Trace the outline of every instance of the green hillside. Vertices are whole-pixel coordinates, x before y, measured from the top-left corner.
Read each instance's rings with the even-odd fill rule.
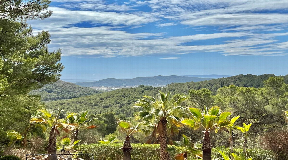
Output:
[[[218,89],[224,86],[235,85],[235,86],[244,87],[254,87],[256,88],[263,87],[263,81],[267,80],[270,77],[275,76],[274,74],[270,74],[256,75],[249,74],[245,75],[241,74],[240,75],[223,78],[209,80],[205,81],[197,82],[177,83],[169,84],[166,88],[171,92],[187,94],[189,90],[193,89],[197,90],[202,88],[206,88],[210,90],[215,94],[217,90]],[[280,76],[284,78],[285,83],[288,83],[288,75],[284,76]]]
[[[143,86],[143,85],[136,88],[125,88],[116,90],[93,95],[89,96],[76,98],[67,100],[63,100],[47,102],[46,104],[48,108],[52,109],[56,109],[58,108],[66,110],[64,111],[79,112],[84,111],[88,111],[92,114],[96,114],[106,112],[113,112],[119,115],[128,116],[132,116],[135,110],[136,109],[132,107],[136,100],[140,98],[144,95],[154,95],[158,92],[159,88],[155,88],[150,86]]]
[[[84,97],[76,98],[68,100],[62,100],[51,102],[46,103],[49,108],[61,108],[67,111],[72,111],[76,112],[83,111],[88,111],[93,114],[95,113],[112,112],[118,115],[128,116],[132,116],[136,110],[132,107],[136,101],[144,95],[149,95],[154,96],[160,90],[165,91],[165,92],[169,91],[173,93],[187,94],[190,89],[194,89],[207,88],[211,90],[215,93],[217,89],[224,86],[228,86],[232,84],[238,86],[253,87],[257,88],[263,86],[263,81],[274,75],[262,75],[258,76],[254,75],[239,75],[225,78],[215,79],[199,82],[194,82],[171,84],[166,87],[150,87],[141,85],[141,86],[134,88],[125,88],[93,95]],[[286,84],[288,81],[288,77],[287,74],[284,78]]]
[[[101,86],[108,87],[121,87],[130,86],[130,87],[142,85],[158,87],[159,86],[164,86],[171,83],[179,83],[192,82],[190,81],[196,82],[213,79],[211,78],[200,78],[196,77],[178,76],[174,75],[168,76],[164,76],[158,75],[160,76],[148,77],[139,77],[131,79],[120,79],[110,78],[97,81],[93,82],[80,82],[75,84],[86,87],[103,87]]]
[[[70,83],[59,80],[59,81],[56,82],[51,84],[48,84],[41,88],[37,90],[30,92],[30,94],[35,95],[41,95],[41,100],[44,101],[52,101],[66,99],[78,98],[79,97],[91,95],[95,94],[100,93],[100,92],[93,89],[92,88],[84,87],[79,86],[72,83]]]

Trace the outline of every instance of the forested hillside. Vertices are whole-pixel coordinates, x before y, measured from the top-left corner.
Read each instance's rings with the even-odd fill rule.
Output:
[[[211,78],[200,78],[196,77],[178,76],[174,75],[168,76],[164,76],[158,75],[160,76],[148,77],[139,77],[131,79],[120,79],[110,78],[97,81],[93,82],[80,82],[75,84],[86,87],[123,87],[130,86],[130,87],[142,85],[152,86],[156,87],[160,86],[164,86],[171,83],[179,83],[192,82],[190,81],[196,82],[213,79]]]
[[[197,90],[202,88],[206,88],[210,90],[215,94],[217,90],[218,89],[224,86],[235,85],[235,86],[244,87],[254,87],[256,88],[263,87],[264,83],[262,83],[270,77],[275,76],[274,74],[253,75],[252,74],[242,75],[241,73],[240,75],[223,78],[209,80],[205,81],[197,82],[177,83],[169,84],[167,87],[170,92],[180,93],[184,93],[187,94],[189,90],[193,89]],[[284,81],[287,85],[288,81],[288,75],[284,76],[280,76],[284,78]]]
[[[72,83],[70,83],[59,80],[59,81],[56,82],[52,84],[48,84],[41,88],[37,90],[31,91],[30,94],[35,95],[41,95],[41,100],[44,101],[52,101],[64,99],[69,99],[76,98],[84,96],[92,95],[93,94],[100,93],[100,92],[93,89],[92,88],[84,87],[79,86]]]
[[[48,108],[52,109],[61,108],[67,111],[72,111],[76,112],[83,111],[88,111],[92,114],[97,113],[109,112],[113,112],[117,115],[132,116],[135,110],[136,109],[132,107],[136,101],[144,95],[154,96],[160,90],[166,92],[170,92],[174,94],[178,93],[181,94],[188,94],[190,89],[196,89],[206,88],[210,90],[215,94],[218,88],[225,86],[233,85],[243,87],[254,87],[256,88],[263,87],[263,81],[274,75],[265,75],[239,75],[225,78],[215,79],[199,82],[193,82],[183,83],[171,84],[166,87],[150,87],[142,85],[138,87],[134,88],[125,88],[84,97],[76,98],[69,100],[62,100],[46,103]],[[286,84],[288,81],[288,77],[287,75],[283,77]]]
[[[98,114],[106,112],[112,112],[118,115],[128,116],[132,116],[136,108],[132,108],[132,107],[136,100],[140,98],[145,95],[153,95],[157,94],[160,88],[156,88],[149,86],[143,86],[143,85],[136,88],[125,88],[108,92],[104,92],[99,94],[95,94],[90,96],[76,98],[68,100],[51,101],[46,103],[47,107],[51,109],[56,109],[58,108],[63,109],[66,111],[76,112],[87,111],[91,114]]]

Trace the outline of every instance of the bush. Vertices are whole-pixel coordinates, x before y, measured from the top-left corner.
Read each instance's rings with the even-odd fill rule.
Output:
[[[253,149],[248,149],[246,150],[247,154],[247,158],[252,158],[254,160],[273,160],[275,159],[274,155],[271,151],[262,149],[260,148],[251,148]],[[217,148],[213,148],[212,153],[212,159],[224,160],[221,154],[218,152],[221,151],[225,153],[223,154],[229,155],[230,153],[230,148],[226,148],[218,147]],[[239,156],[244,156],[244,153],[242,148],[234,148],[232,152]]]
[[[22,159],[16,156],[10,155],[7,156],[4,156],[0,158],[0,160],[20,160]]]
[[[123,158],[123,154],[122,150],[123,144],[119,143],[112,143],[110,144],[101,144],[81,145],[80,147],[82,152],[87,154],[86,157],[82,157],[86,160],[92,159],[92,155],[94,160],[122,160]],[[136,160],[148,160],[146,159],[153,160],[159,160],[160,158],[160,145],[158,144],[131,144],[133,149],[132,148],[131,155],[131,159]],[[184,147],[179,147],[172,145],[168,145],[168,149],[167,149],[170,154],[171,158],[177,155],[186,151]],[[87,156],[89,154],[91,156]],[[188,155],[189,157],[189,152]]]
[[[267,133],[262,137],[262,144],[265,148],[270,150],[275,154],[276,158],[276,159],[281,160],[288,159],[288,131],[281,130],[279,131],[275,131]]]

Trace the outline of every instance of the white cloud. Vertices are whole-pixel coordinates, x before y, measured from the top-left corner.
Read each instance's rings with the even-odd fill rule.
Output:
[[[255,53],[258,49],[253,49],[252,47],[262,44],[266,44],[274,42],[274,40],[255,39],[245,40],[241,40],[227,41],[226,44],[214,45],[207,45],[181,46],[182,43],[195,41],[229,37],[237,37],[252,36],[248,33],[225,33],[203,34],[165,38],[161,38],[162,34],[141,33],[133,34],[122,31],[114,31],[108,27],[80,28],[75,27],[71,28],[63,28],[58,30],[50,31],[53,40],[50,46],[50,50],[55,50],[58,48],[62,48],[64,56],[75,55],[95,55],[107,57],[122,56],[134,56],[158,54],[185,54],[197,52],[221,52],[224,54],[243,54],[243,51],[248,51],[244,48],[251,47],[249,51]],[[155,39],[149,39],[152,35]]]
[[[213,25],[213,26],[218,25],[230,25],[234,26],[241,25],[249,26],[265,24],[279,24],[288,23],[288,14],[249,14],[246,13],[242,14],[221,14],[208,16],[200,17],[196,17],[192,14],[190,15],[186,15],[186,20],[182,21],[182,24],[198,26]]]
[[[38,21],[32,21],[28,22],[33,26],[31,27],[35,27],[38,29],[40,28],[46,30],[52,30],[55,28],[59,28],[66,27],[70,25],[72,25],[83,22],[90,22],[96,24],[98,23],[102,25],[107,24],[115,26],[123,25],[127,26],[131,26],[144,24],[152,22],[158,20],[151,15],[144,13],[140,15],[139,15],[127,13],[107,12],[85,11],[73,11],[62,8],[56,7],[50,7],[49,9],[53,11],[53,13],[51,17],[40,22]]]
[[[102,0],[96,0],[94,1],[72,1],[73,3],[68,3],[61,5],[64,6],[66,8],[70,8],[75,10],[76,9],[84,10],[99,11],[125,11],[132,10],[131,7],[125,4],[123,4],[119,5],[114,3],[115,4],[108,4],[106,3]],[[76,2],[78,2],[78,3],[74,3]]]
[[[288,42],[278,41],[276,37],[288,35],[284,30],[288,23],[288,14],[282,13],[277,13],[276,10],[287,10],[287,0],[213,0],[195,0],[191,1],[183,0],[170,0],[130,1],[120,5],[115,3],[109,4],[102,0],[54,0],[54,2],[70,2],[61,6],[67,8],[53,7],[49,8],[54,12],[51,17],[42,21],[30,21],[35,31],[44,30],[49,30],[52,36],[51,50],[61,48],[64,56],[77,55],[92,55],[108,57],[121,56],[134,56],[160,54],[184,54],[200,52],[217,52],[227,55],[284,55],[288,47]],[[123,26],[132,28],[142,26],[156,21],[163,22],[156,24],[155,28],[177,25],[177,21],[192,29],[199,30],[205,33],[205,26],[220,26],[219,29],[208,34],[194,34],[182,36],[173,36],[169,37],[163,33],[141,33],[141,29],[138,33],[130,33],[122,28]],[[211,45],[213,44],[199,45],[199,41],[193,45],[197,41],[213,40],[216,42],[220,38],[228,38],[231,40]],[[83,22],[88,22],[100,27],[83,28],[73,26]],[[146,5],[150,6],[153,12],[146,12],[133,9]],[[160,59],[176,59],[176,57],[165,57]],[[269,31],[270,33],[264,34],[258,31]],[[270,11],[271,13],[263,13],[260,11]],[[188,41],[190,45],[182,45]],[[152,26],[150,31],[154,31]],[[106,25],[111,27],[102,27]]]
[[[164,27],[176,25],[175,23],[164,23],[157,25],[160,27]]]
[[[166,60],[174,60],[180,58],[178,57],[164,57],[166,58],[161,58],[159,59]]]

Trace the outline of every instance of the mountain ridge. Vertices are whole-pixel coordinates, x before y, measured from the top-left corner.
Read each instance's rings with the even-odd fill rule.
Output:
[[[157,75],[159,76],[147,77],[138,77],[130,79],[124,79],[108,78],[97,81],[91,82],[76,82],[75,84],[85,87],[136,87],[140,85],[150,86],[157,87],[161,86],[165,86],[172,83],[177,83],[196,82],[208,80],[212,79],[214,78],[203,78],[195,77],[181,76],[173,75],[167,76]]]

